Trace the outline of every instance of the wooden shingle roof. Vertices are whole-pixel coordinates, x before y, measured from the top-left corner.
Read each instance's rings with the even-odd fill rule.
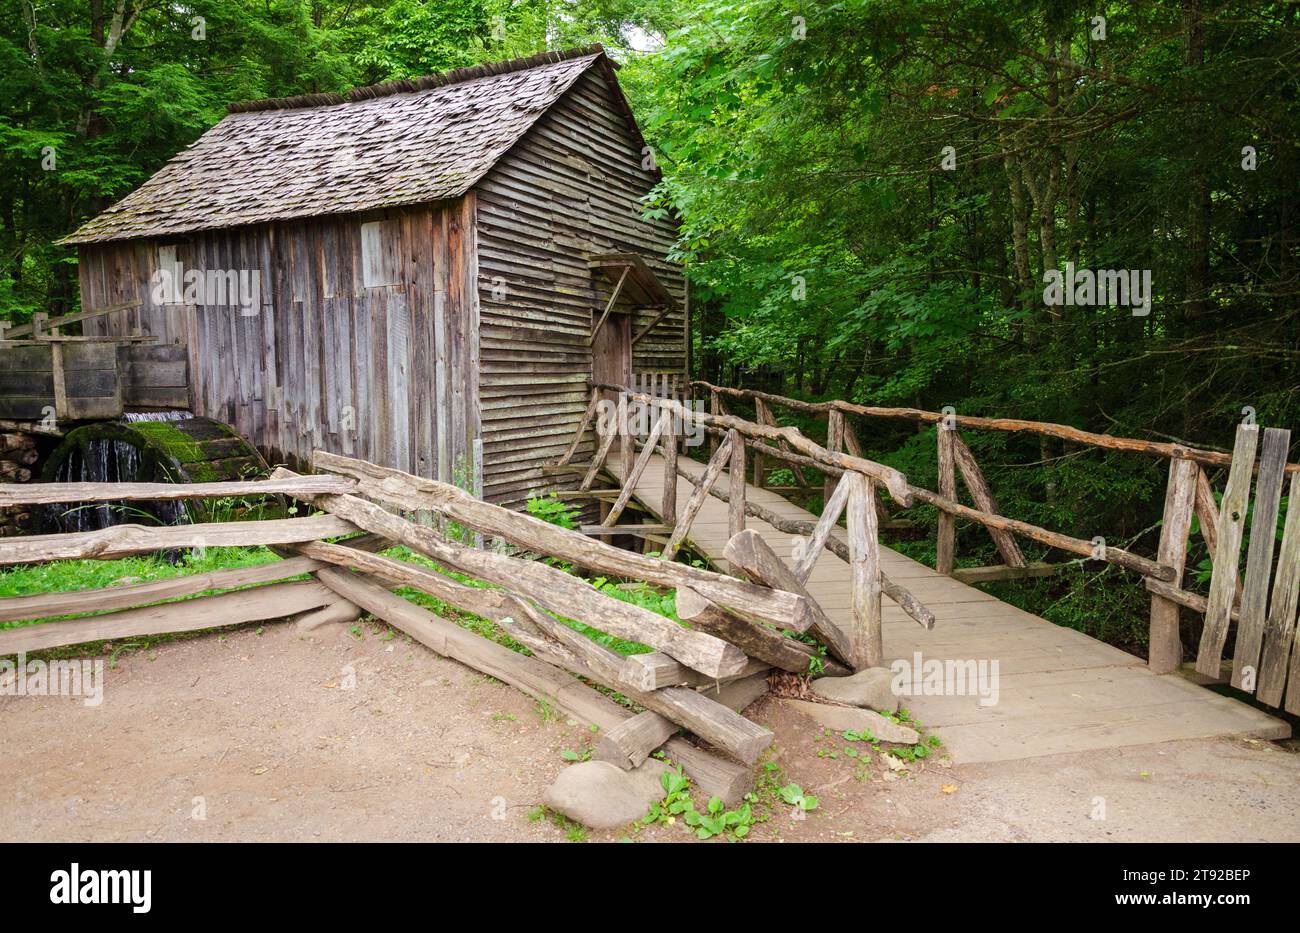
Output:
[[[613,69],[599,45],[460,70],[436,76],[353,90],[344,95],[317,95],[232,105],[231,113],[125,198],[60,242],[89,243],[158,236],[421,203],[460,196],[473,186],[584,72],[595,65]]]

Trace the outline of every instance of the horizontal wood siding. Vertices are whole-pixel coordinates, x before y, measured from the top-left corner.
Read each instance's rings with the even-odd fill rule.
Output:
[[[187,346],[193,412],[227,422],[256,445],[270,462],[305,468],[315,447],[355,456],[427,477],[461,482],[472,488],[473,442],[478,432],[474,200],[472,196],[443,205],[198,233],[181,240],[168,240],[185,270],[257,270],[260,274],[260,303],[247,314],[234,302],[165,306],[155,303],[152,284],[160,244],[155,240],[81,247],[82,305],[91,308],[141,297],[143,307],[87,323],[87,333],[146,333]],[[392,218],[399,280],[395,285],[365,288],[361,263],[361,223]]]
[[[655,184],[651,173],[641,168],[643,155],[602,76],[592,70],[555,104],[478,185],[478,285],[481,320],[481,399],[483,426],[485,491],[488,500],[515,506],[532,494],[556,486],[539,468],[562,454],[579,423],[588,399],[586,384],[591,374],[591,356],[587,344],[595,310],[608,298],[608,286],[595,280],[586,263],[590,255],[613,252],[637,252],[678,300],[678,307],[635,347],[633,370],[681,370],[685,363],[682,302],[685,287],[679,269],[664,259],[675,237],[671,222],[642,220],[639,201]],[[633,323],[634,334],[651,321],[655,312],[642,312]],[[590,441],[574,456],[579,463],[590,454]]]

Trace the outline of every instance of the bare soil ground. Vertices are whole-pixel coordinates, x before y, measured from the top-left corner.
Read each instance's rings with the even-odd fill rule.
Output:
[[[106,673],[104,704],[94,709],[73,698],[0,697],[0,822],[5,840],[189,841],[294,840],[564,841],[565,828],[527,818],[571,751],[581,754],[596,738],[585,727],[547,710],[522,693],[431,652],[384,627],[363,627],[360,640],[340,625],[303,635],[288,623],[178,640],[122,656]],[[766,698],[748,712],[777,733],[775,760],[789,780],[820,796],[820,808],[800,822],[781,806],[751,837],[771,841],[971,840],[1300,841],[1300,811],[1293,805],[1300,782],[1300,756],[1273,744],[1249,740],[1193,741],[1134,747],[1101,755],[1067,755],[984,765],[947,765],[939,756],[893,781],[878,762],[863,771],[807,719]],[[691,839],[682,825],[660,825],[633,834],[642,842]],[[618,840],[627,832],[588,834],[592,840]]]

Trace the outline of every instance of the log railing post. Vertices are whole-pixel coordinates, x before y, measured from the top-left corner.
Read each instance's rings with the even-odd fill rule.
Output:
[[[954,430],[946,421],[940,421],[936,426],[938,450],[938,492],[941,497],[952,501],[956,501]],[[955,516],[945,511],[940,511],[938,517],[936,548],[936,569],[940,574],[951,575],[954,566],[955,556]]]
[[[1157,557],[1158,562],[1173,567],[1176,573],[1172,586],[1180,587],[1186,559],[1186,548],[1195,507],[1198,465],[1189,459],[1171,459]],[[1180,606],[1173,601],[1153,594],[1151,599],[1148,665],[1154,674],[1167,674],[1177,670],[1182,661],[1182,649],[1179,631]]]
[[[851,635],[854,670],[883,666],[884,660],[881,615],[881,585],[879,539],[874,486],[864,475],[846,471],[842,481],[848,483],[847,523],[851,576],[852,630]]]
[[[666,408],[663,413],[664,425],[662,435],[662,454],[664,462],[663,479],[663,492],[660,511],[662,524],[669,527],[675,525],[677,508],[677,434],[674,414]]]
[[[715,415],[721,415],[725,412],[719,391],[715,390],[710,390],[710,414]],[[717,435],[711,433],[710,438],[710,456],[712,457],[718,451],[719,441]]]
[[[632,469],[635,457],[635,445],[633,441],[630,420],[629,401],[626,393],[620,393],[618,416],[620,478],[623,483],[627,482]]]
[[[745,529],[745,488],[746,480],[744,439],[737,430],[731,429],[728,434],[730,446],[729,487],[729,508],[728,519],[729,537],[735,535]]]
[[[843,413],[836,409],[830,409],[827,414],[827,440],[826,449],[832,454],[842,452],[844,439],[844,420]],[[827,472],[824,479],[823,490],[823,501],[828,502],[833,494],[837,479]]]

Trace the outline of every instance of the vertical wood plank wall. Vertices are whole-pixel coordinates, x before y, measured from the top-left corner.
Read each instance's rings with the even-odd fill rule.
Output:
[[[591,70],[556,103],[478,185],[478,284],[481,313],[481,384],[486,498],[497,503],[517,506],[532,492],[555,487],[555,480],[543,476],[539,467],[563,453],[581,419],[588,398],[584,384],[591,374],[591,355],[587,345],[593,313],[608,297],[608,287],[599,287],[586,263],[591,254],[636,251],[678,300],[678,307],[635,347],[633,371],[680,371],[685,365],[683,277],[665,258],[676,233],[670,221],[642,221],[639,201],[656,183],[652,174],[641,168],[643,155],[602,76]],[[633,334],[651,321],[654,312],[644,312],[633,323]],[[591,453],[589,441],[574,457],[579,463]]]
[[[196,233],[175,241],[177,258],[186,270],[259,270],[261,281],[261,312],[244,316],[237,305],[157,305],[151,282],[157,267],[158,240],[82,247],[80,268],[83,308],[140,298],[142,307],[87,323],[87,334],[143,333],[189,346],[192,411],[227,422],[255,443],[270,462],[304,467],[317,447],[472,487],[473,442],[479,429],[474,194],[453,203],[372,214],[313,218],[306,221]],[[397,257],[402,279],[396,285],[367,288],[362,283],[360,223],[384,217],[398,220]]]

